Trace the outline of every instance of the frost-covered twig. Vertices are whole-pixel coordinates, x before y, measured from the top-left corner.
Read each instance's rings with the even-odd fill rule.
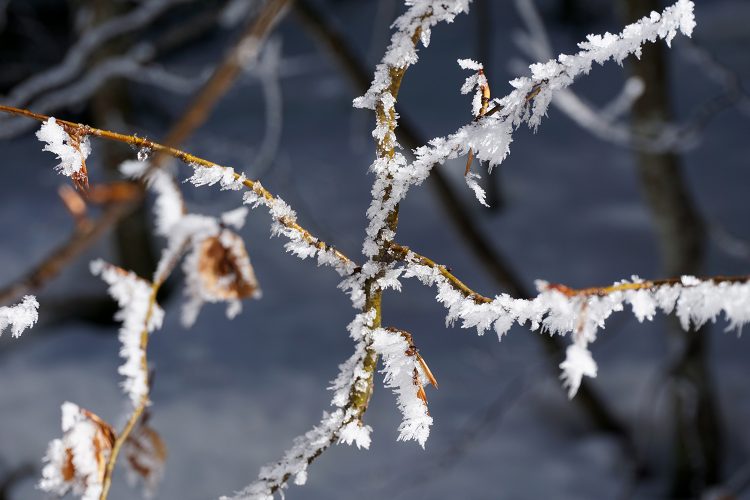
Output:
[[[376,126],[372,134],[375,139],[377,157],[369,169],[377,176],[371,191],[372,201],[367,213],[369,221],[363,246],[363,254],[370,259],[376,256],[383,243],[391,240],[397,221],[397,206],[402,197],[400,190],[408,176],[405,171],[406,159],[398,150],[400,148],[395,135],[398,117],[395,106],[402,80],[407,69],[418,61],[417,47],[420,40],[425,47],[429,44],[432,27],[440,22],[450,23],[459,14],[468,10],[468,0],[414,1],[408,10],[393,23],[395,30],[382,61],[376,68],[374,79],[366,93],[354,100],[354,107],[374,110],[376,115]]]
[[[749,102],[736,80],[736,75],[727,74],[726,68],[719,66],[717,72],[709,71],[707,76],[712,77],[717,73],[721,75],[718,80],[726,90],[725,94],[720,96],[698,108],[691,118],[682,123],[664,123],[659,131],[653,137],[632,132],[628,124],[617,120],[621,113],[611,113],[615,110],[628,110],[633,101],[639,98],[643,90],[643,84],[638,78],[632,78],[627,81],[618,97],[604,108],[597,109],[570,89],[561,89],[552,103],[567,115],[580,126],[598,138],[622,146],[653,153],[672,151],[683,151],[695,146],[699,139],[699,133],[713,115],[730,105],[735,104],[742,108],[743,104]],[[516,0],[516,7],[529,32],[516,35],[516,45],[529,57],[537,61],[543,61],[553,57],[553,52],[542,20],[533,0]],[[702,66],[713,69],[712,59],[700,52],[700,49],[690,49],[687,53],[701,53],[698,57]],[[689,48],[696,46],[692,41],[685,45]]]
[[[340,411],[325,416],[321,424],[299,439],[281,462],[263,469],[258,482],[252,484],[233,499],[267,499],[293,475],[304,484],[307,465],[336,439],[350,443],[364,438],[361,417],[367,407],[372,387],[372,377],[376,363],[376,353],[372,346],[373,334],[381,325],[381,297],[389,265],[384,260],[388,241],[392,240],[397,224],[397,207],[384,211],[380,207],[388,199],[394,171],[406,162],[398,150],[394,132],[397,125],[397,114],[394,107],[402,79],[407,68],[416,61],[416,45],[420,40],[427,46],[431,27],[441,21],[449,22],[459,13],[466,10],[468,1],[454,1],[416,1],[394,24],[396,29],[382,62],[376,70],[374,81],[367,93],[355,101],[355,106],[375,110],[377,123],[373,135],[376,141],[377,157],[371,168],[377,177],[372,190],[373,200],[367,215],[370,219],[363,249],[368,261],[357,276],[353,276],[341,287],[350,291],[354,307],[361,307],[363,312],[357,315],[350,328],[357,345],[354,355],[341,368],[341,373],[334,383],[335,396],[332,404],[356,409],[355,419],[338,416]],[[281,233],[291,239],[286,248],[301,257],[315,256],[329,260],[336,256],[325,253],[313,246],[285,222],[297,220],[294,213],[283,201],[265,198],[259,190],[254,189],[246,197],[246,202],[256,206],[262,203],[268,207],[275,222],[274,231]],[[369,443],[369,431],[365,442]]]
[[[407,251],[403,258],[407,268],[402,276],[416,278],[424,284],[438,289],[437,300],[448,309],[447,324],[460,320],[462,328],[476,328],[480,336],[492,327],[500,340],[515,322],[521,325],[528,323],[531,330],[541,329],[552,334],[565,335],[570,333],[573,341],[562,364],[564,384],[569,388],[569,396],[574,397],[584,375],[596,377],[596,365],[587,346],[596,339],[598,329],[603,328],[606,320],[613,312],[622,311],[625,304],[630,304],[638,321],[652,320],[658,308],[666,314],[675,313],[683,329],[698,328],[708,321],[714,322],[722,311],[729,324],[727,329],[741,330],[742,326],[750,321],[750,276],[701,278],[686,276],[673,279],[646,281],[637,277],[606,287],[596,287],[577,290],[561,285],[552,285],[542,281],[537,282],[539,293],[534,299],[521,299],[502,294],[490,299],[474,292],[444,268],[426,258]]]
[[[362,417],[368,406],[372,387],[372,379],[376,362],[369,346],[373,332],[370,326],[376,319],[376,310],[372,309],[367,312],[358,314],[347,328],[355,344],[355,352],[348,360],[339,366],[339,373],[328,388],[335,393],[330,404],[335,408],[331,413],[325,412],[320,423],[304,434],[296,438],[292,447],[286,452],[281,460],[267,465],[262,468],[256,481],[231,497],[222,497],[222,500],[267,500],[273,498],[274,493],[285,487],[288,480],[293,477],[296,485],[305,484],[307,477],[307,469],[311,462],[335,442],[350,444],[354,444],[359,448],[369,448],[371,428],[362,422]]]
[[[0,307],[0,336],[4,332],[6,328],[10,327],[12,336],[17,339],[27,329],[32,327],[38,320],[38,312],[39,304],[35,296],[31,295],[26,295],[20,303],[12,306],[6,306]]]
[[[122,344],[120,354],[126,362],[117,370],[126,378],[122,385],[133,406],[136,407],[148,398],[148,374],[145,348],[149,333],[161,327],[164,312],[156,303],[154,290],[158,286],[110,264],[98,260],[91,263],[91,273],[100,276],[109,286],[109,293],[118,302],[119,310],[115,318],[122,322],[118,338]]]
[[[377,66],[372,84],[366,93],[354,100],[354,107],[375,110],[376,126],[372,133],[376,147],[376,158],[370,168],[376,177],[371,192],[372,200],[367,212],[369,220],[363,245],[363,253],[368,260],[363,266],[361,274],[344,286],[354,291],[352,298],[355,306],[362,305],[365,312],[376,311],[370,328],[377,332],[381,326],[381,306],[383,290],[390,287],[399,288],[398,277],[401,271],[394,269],[388,258],[388,249],[397,229],[400,194],[396,193],[404,185],[406,158],[397,150],[401,147],[396,140],[395,131],[398,124],[398,116],[395,105],[406,69],[417,62],[417,49],[420,41],[425,47],[429,44],[432,27],[441,22],[450,23],[461,13],[468,11],[468,0],[408,1],[409,9],[392,24],[395,29],[381,63]],[[423,445],[427,435],[424,431],[424,426],[411,424],[412,406],[400,398],[399,403],[402,409],[406,407],[404,429],[410,429],[401,436],[416,439]],[[376,360],[378,351],[370,344],[368,351],[371,358]],[[387,379],[386,384],[397,383],[392,373]],[[396,363],[395,358],[389,358],[389,362]],[[374,337],[369,341],[374,343]]]
[[[620,64],[629,54],[639,55],[643,44],[663,39],[669,44],[679,31],[689,36],[695,24],[693,13],[693,3],[688,0],[678,0],[675,4],[667,8],[660,14],[656,13],[624,28],[621,34],[589,35],[586,41],[579,44],[581,50],[573,55],[562,54],[555,60],[531,65],[531,77],[517,78],[510,83],[516,89],[503,98],[493,100],[493,105],[479,121],[464,126],[452,134],[431,140],[429,144],[415,150],[416,160],[409,165],[398,169],[397,178],[401,180],[392,188],[390,200],[381,208],[388,211],[405,196],[410,186],[420,184],[426,179],[434,165],[439,164],[473,150],[477,159],[487,162],[490,170],[504,161],[508,154],[514,131],[524,123],[535,130],[545,115],[553,95],[560,90],[569,87],[578,75],[589,73],[594,63],[603,64],[611,59]]]
[[[259,202],[271,209],[273,217],[273,206],[281,207],[286,204],[267,190],[258,182],[246,178],[229,167],[225,167],[175,148],[137,136],[122,134],[77,123],[56,119],[56,123],[75,128],[83,135],[98,137],[128,144],[136,147],[173,157],[194,168],[199,174],[194,178],[201,184],[213,185],[224,179],[224,186],[242,186],[253,193],[248,193],[248,202],[255,205]],[[274,221],[284,229],[278,233],[289,237],[298,249],[303,244],[318,256],[323,255],[322,263],[336,266],[337,270],[347,273],[356,267],[355,263],[339,250],[321,240],[297,223],[296,218],[281,217]],[[23,116],[44,122],[51,117],[22,109],[0,105],[0,112]],[[214,169],[212,174],[207,174],[209,169]]]
[[[118,370],[125,378],[122,384],[133,408],[126,424],[116,439],[112,430],[94,415],[69,403],[63,404],[63,440],[51,441],[47,456],[48,461],[40,487],[46,491],[63,494],[71,487],[86,499],[106,500],[119,451],[129,437],[149,403],[148,363],[146,351],[150,333],[162,325],[163,312],[156,302],[156,294],[162,282],[151,283],[117,267],[98,260],[91,263],[92,274],[99,275],[109,286],[109,292],[117,302],[120,309],[115,317],[122,322],[118,337],[122,345],[119,353],[126,361]]]

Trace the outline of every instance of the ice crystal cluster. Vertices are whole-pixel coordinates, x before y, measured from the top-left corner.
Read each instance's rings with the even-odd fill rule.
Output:
[[[4,332],[6,328],[10,327],[11,334],[14,338],[18,338],[27,329],[32,327],[38,320],[38,312],[39,304],[35,296],[31,295],[26,295],[18,305],[0,307],[0,336]]]
[[[60,162],[55,168],[58,172],[68,177],[72,177],[81,172],[85,164],[85,160],[91,152],[88,136],[80,143],[71,137],[61,125],[57,123],[55,117],[51,117],[45,121],[37,132],[36,135],[39,140],[46,143],[43,150],[48,151],[56,155]]]
[[[403,416],[403,420],[398,429],[399,433],[398,440],[416,440],[424,449],[433,420],[428,411],[425,401],[419,398],[415,378],[419,378],[422,385],[427,384],[427,379],[420,366],[415,355],[410,353],[411,346],[399,333],[381,328],[374,331],[372,335],[372,347],[382,358],[384,381],[385,386],[393,389],[397,396],[398,406]]]
[[[251,189],[243,195],[244,203],[254,209],[260,206],[266,207],[272,219],[271,236],[281,236],[289,240],[285,245],[285,250],[301,259],[314,258],[319,266],[330,266],[341,276],[349,276],[353,272],[355,264],[337,254],[335,250],[303,231],[297,223],[297,214],[282,198],[269,196],[259,181],[254,181]]]

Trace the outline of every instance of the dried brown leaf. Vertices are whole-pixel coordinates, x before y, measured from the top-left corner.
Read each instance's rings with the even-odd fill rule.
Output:
[[[228,230],[224,230],[221,235],[207,238],[201,245],[198,262],[198,269],[202,284],[207,291],[217,298],[223,300],[236,300],[254,296],[259,290],[258,283],[243,241],[239,236]]]

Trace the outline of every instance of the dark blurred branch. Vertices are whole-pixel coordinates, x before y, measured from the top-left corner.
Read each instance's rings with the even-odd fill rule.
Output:
[[[516,273],[483,233],[440,169],[434,168],[428,178],[454,227],[490,276],[513,296],[519,298],[528,298],[532,295],[527,291]],[[371,72],[353,51],[343,35],[308,1],[296,0],[294,4],[295,13],[310,31],[333,56],[361,93],[369,87]],[[584,380],[575,401],[598,429],[618,436],[628,456],[635,457],[635,446],[629,430],[614,415],[588,382]],[[410,149],[415,149],[425,143],[412,123],[401,113],[396,133],[400,142]],[[557,337],[533,336],[542,342],[550,365],[556,372],[558,365],[564,357],[564,347]]]
[[[27,463],[18,466],[0,479],[0,500],[10,500],[12,488],[21,481],[36,474],[36,468],[33,464]]]
[[[130,201],[115,202],[106,206],[100,216],[94,220],[86,220],[77,225],[67,241],[56,248],[18,280],[0,289],[0,303],[10,303],[25,294],[41,289],[49,282],[58,276],[61,271],[72,262],[94,243],[111,227],[119,220],[133,210],[141,196]]]
[[[104,44],[125,34],[139,30],[153,21],[175,4],[177,0],[158,0],[141,3],[138,7],[123,15],[111,18],[85,32],[81,37],[69,50],[62,62],[53,67],[34,75],[12,89],[4,101],[5,105],[18,106],[29,105],[36,96],[48,90],[59,86],[76,78],[84,68],[88,58]]]
[[[164,138],[164,144],[174,146],[181,144],[201,125],[205,122],[210,112],[229,89],[245,66],[256,59],[265,38],[282,16],[289,0],[269,0],[263,8],[257,19],[249,24],[237,43],[232,47],[223,60],[215,69],[210,78],[190,104],[187,110]]]
[[[288,0],[270,0],[256,20],[250,23],[245,31],[219,65],[207,83],[165,136],[176,146],[185,141],[206,119],[210,110],[228,90],[239,74],[243,59],[238,58],[238,51],[244,47],[247,55],[257,54],[263,40],[281,13]],[[111,227],[135,209],[135,202],[111,204],[97,220],[77,226],[68,241],[53,251],[30,271],[19,281],[0,289],[0,303],[6,303],[31,290],[39,289],[52,279],[56,277],[63,268],[94,243]],[[164,160],[157,155],[153,161],[157,164]],[[199,107],[198,111],[193,111],[194,107]]]
[[[708,365],[707,340],[705,330],[683,332],[673,320],[669,328],[673,342],[672,393],[674,407],[675,445],[671,496],[675,498],[694,498],[699,496],[706,487],[717,483],[720,474],[722,450],[720,422],[716,407],[712,380]],[[705,252],[704,224],[688,191],[682,172],[680,158],[673,152],[653,153],[638,151],[637,156],[637,167],[646,202],[650,208],[661,249],[664,270],[669,275],[700,274]],[[642,56],[632,64],[633,73],[645,83],[644,93],[633,103],[631,126],[634,134],[655,136],[671,118],[669,99],[669,88],[665,57],[662,45],[644,46]],[[627,22],[631,22],[660,8],[659,0],[625,0]]]

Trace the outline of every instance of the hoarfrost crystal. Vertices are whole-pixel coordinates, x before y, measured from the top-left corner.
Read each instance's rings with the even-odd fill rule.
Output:
[[[35,296],[27,294],[19,304],[12,306],[6,306],[0,307],[0,336],[6,328],[10,327],[12,336],[18,338],[27,329],[32,327],[38,320],[38,312],[39,304]]]
[[[71,177],[81,172],[85,164],[85,160],[91,152],[88,136],[79,144],[68,134],[62,126],[57,123],[55,117],[51,117],[45,121],[37,132],[36,135],[39,140],[46,143],[44,150],[55,154],[60,161],[56,168],[57,171],[66,176]]]

